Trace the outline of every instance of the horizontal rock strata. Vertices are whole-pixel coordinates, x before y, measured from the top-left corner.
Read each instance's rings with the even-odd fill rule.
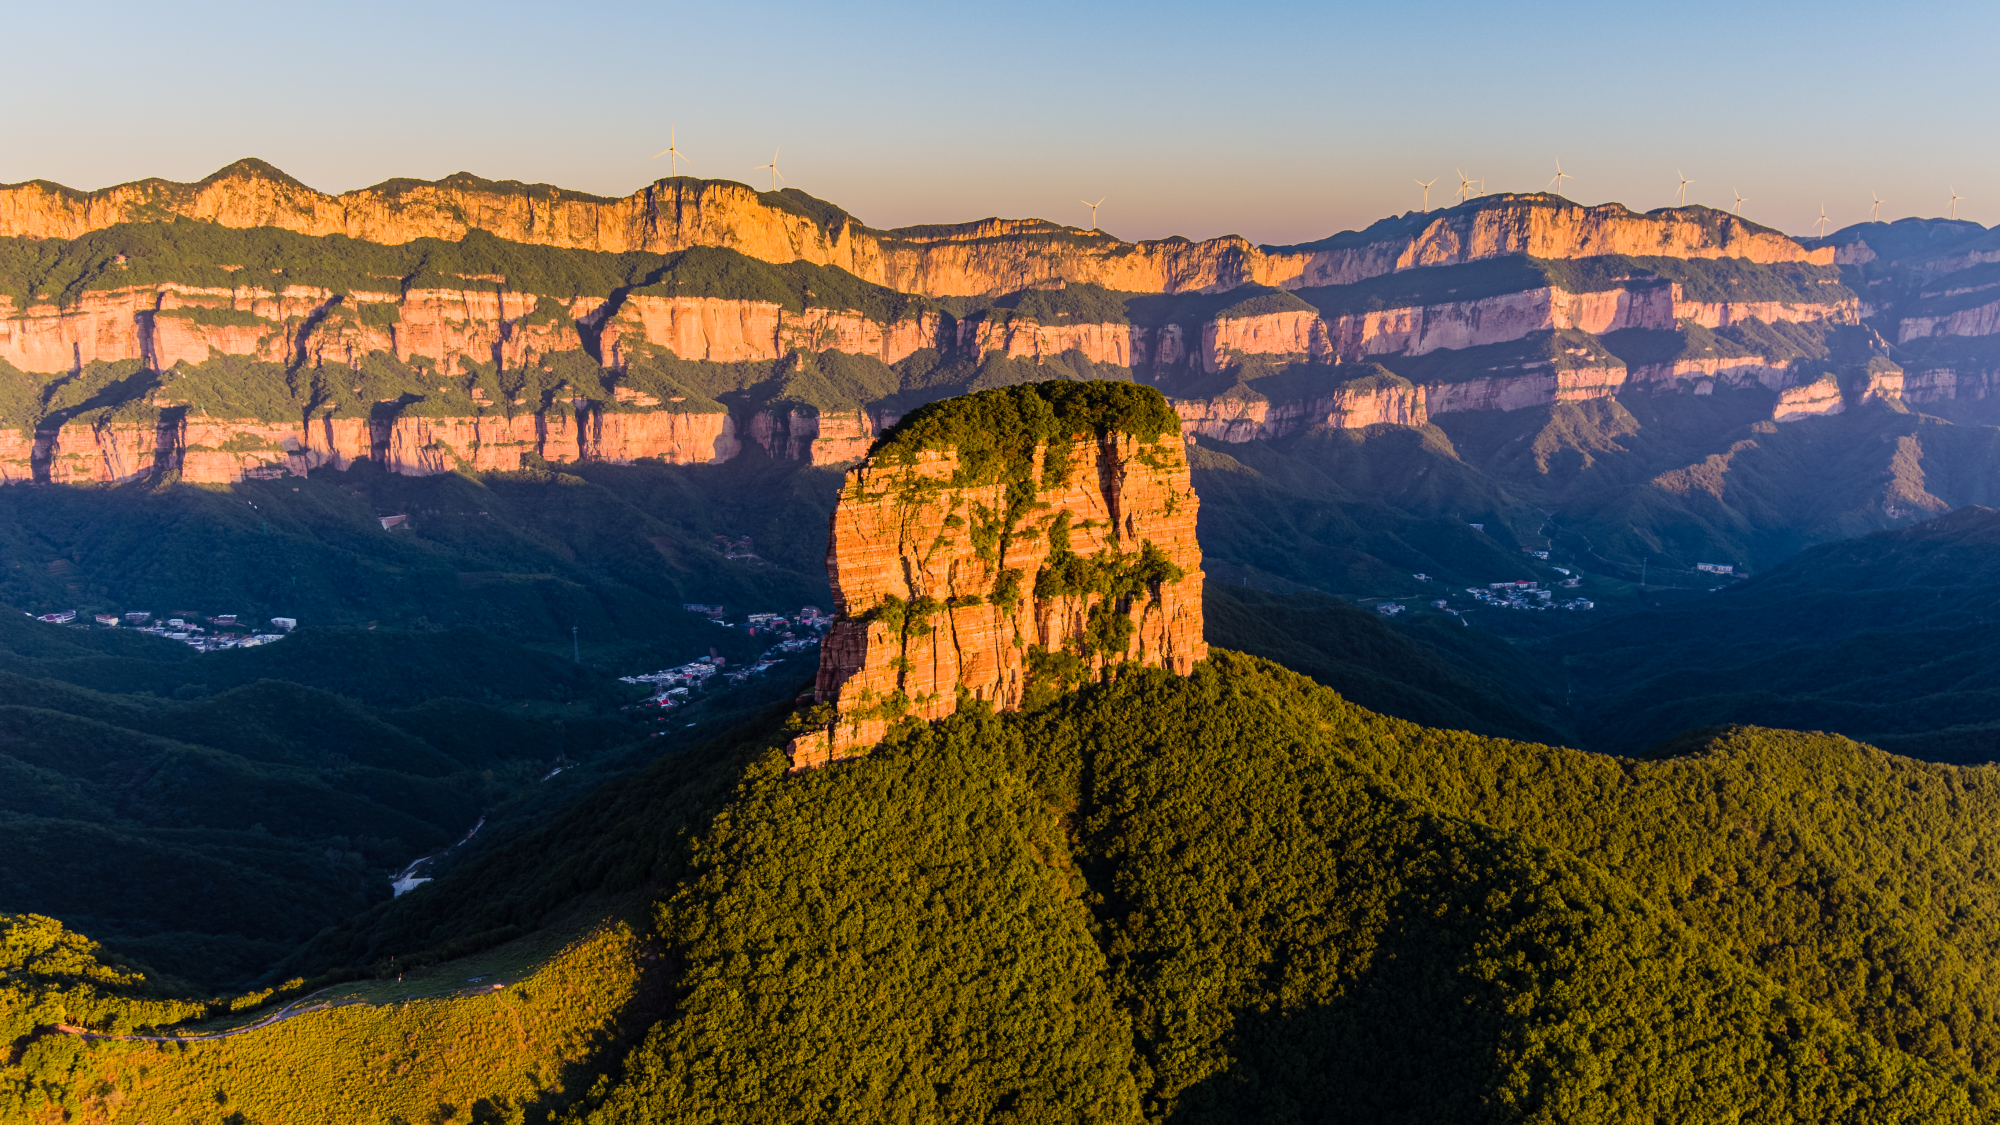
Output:
[[[926,449],[905,460],[880,454],[849,471],[832,519],[827,560],[838,618],[823,647],[815,695],[832,713],[791,745],[793,768],[811,767],[863,752],[899,717],[942,718],[968,700],[984,700],[1000,710],[1020,707],[1039,660],[1072,661],[1071,672],[1086,675],[1130,660],[1186,673],[1204,656],[1201,558],[1195,537],[1196,501],[1181,434],[1172,428],[1153,436],[1114,431],[1040,443],[1012,474],[975,476],[956,448]],[[1128,385],[1112,393],[1133,397],[1158,394]]]
[[[1406,269],[1522,254],[1553,259],[1619,254],[1833,264],[1835,248],[1808,251],[1786,235],[1711,209],[1694,207],[1639,214],[1615,203],[1588,208],[1549,194],[1495,195],[1439,212],[1399,217],[1319,243],[1288,247],[1257,246],[1233,236],[1197,242],[1176,238],[1128,244],[1107,234],[1036,220],[999,220],[883,232],[795,191],[764,193],[737,182],[664,179],[620,199],[598,197],[545,185],[485,181],[463,173],[432,183],[401,179],[335,196],[316,191],[259,161],[242,161],[194,185],[152,179],[86,193],[39,180],[0,187],[0,236],[68,239],[124,222],[190,217],[237,228],[270,227],[395,245],[426,237],[456,241],[475,229],[527,244],[613,252],[727,247],[764,261],[827,264],[905,292],[942,296],[1002,293],[1049,281],[1088,282],[1127,292],[1216,292],[1254,283],[1282,288],[1346,284]]]

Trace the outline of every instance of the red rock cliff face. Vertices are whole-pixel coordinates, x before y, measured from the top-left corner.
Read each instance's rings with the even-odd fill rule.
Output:
[[[1251,280],[1286,288],[1348,284],[1406,269],[1468,262],[1513,255],[1566,259],[1607,255],[1666,256],[1697,259],[1738,258],[1758,263],[1795,262],[1834,265],[1833,247],[1809,251],[1785,234],[1706,207],[1671,208],[1640,215],[1616,203],[1585,207],[1551,194],[1498,195],[1432,214],[1418,223],[1369,239],[1344,235],[1341,247],[1264,248],[1262,270]]]
[[[444,417],[408,415],[385,419],[320,417],[298,423],[192,416],[169,405],[155,421],[95,421],[87,414],[31,434],[19,429],[0,430],[0,483],[121,483],[172,470],[186,483],[226,484],[249,478],[302,475],[322,466],[344,469],[359,461],[370,461],[402,475],[520,470],[532,455],[552,463],[595,461],[627,463],[653,457],[672,464],[725,460],[741,450],[730,415],[718,413],[623,412],[580,401],[569,409],[509,416],[498,412]],[[829,444],[806,437],[789,456],[817,463],[860,457],[874,431],[859,436],[836,429]]]
[[[66,239],[119,223],[186,217],[242,228],[269,226],[311,235],[338,235],[392,245],[427,237],[456,241],[475,229],[522,243],[613,252],[670,252],[697,246],[730,248],[764,261],[827,264],[905,292],[954,297],[1007,292],[1058,279],[1135,292],[1217,292],[1252,283],[1288,288],[1349,283],[1405,269],[1522,254],[1554,259],[1616,254],[1834,263],[1833,247],[1810,251],[1783,234],[1701,206],[1637,214],[1616,203],[1589,208],[1546,194],[1498,195],[1341,239],[1341,246],[1260,247],[1234,236],[1200,242],[1172,239],[1135,243],[1040,220],[1003,220],[881,232],[836,212],[820,217],[794,195],[758,192],[740,182],[664,179],[620,199],[597,197],[541,185],[489,182],[462,173],[431,184],[403,179],[334,196],[315,191],[261,162],[243,160],[194,185],[148,180],[87,193],[40,181],[0,187],[0,235]]]
[[[1185,433],[1233,443],[1281,438],[1320,425],[1338,429],[1358,429],[1381,424],[1423,426],[1429,421],[1426,387],[1383,381],[1366,381],[1294,399],[1273,402],[1260,398],[1221,398],[1210,400],[1175,399],[1174,406]]]
[[[41,301],[20,309],[0,294],[0,359],[30,373],[55,374],[95,361],[143,359],[162,371],[183,360],[198,364],[214,352],[285,363],[303,354],[310,364],[356,362],[372,350],[391,352],[404,361],[425,356],[453,372],[461,361],[520,365],[527,354],[582,350],[585,344],[574,322],[530,322],[541,298],[530,292],[418,289],[403,295],[363,293],[341,295],[306,287],[228,290],[167,284],[88,292],[70,306]],[[925,347],[939,346],[942,327],[934,313],[884,325],[855,312],[808,309],[798,314],[764,301],[634,296],[612,311],[598,298],[561,301],[573,319],[600,329],[604,354],[615,366],[619,346],[640,342],[667,348],[683,359],[725,362],[776,360],[797,349],[845,351],[894,363]],[[369,304],[395,307],[395,324],[369,325],[352,312]],[[219,325],[201,323],[203,312],[225,313],[245,322]]]
[[[1083,651],[1092,670],[1129,659],[1186,674],[1207,652],[1203,639],[1201,558],[1195,537],[1196,502],[1182,438],[1170,432],[1154,443],[1119,434],[1035,451],[1031,473],[1035,503],[1008,527],[1008,485],[953,486],[960,460],[954,451],[920,453],[914,464],[863,464],[850,470],[831,524],[828,564],[839,619],[824,644],[816,692],[838,712],[829,727],[797,738],[790,749],[795,770],[862,753],[882,738],[895,714],[937,719],[955,712],[961,697],[988,700],[998,709],[1017,708],[1027,686],[1031,651]],[[1051,528],[1066,529],[1075,556],[1138,559],[1148,544],[1170,565],[1172,577],[1148,584],[1126,600],[1109,602],[1097,593],[1058,594],[1037,579],[1053,558]],[[1085,641],[1113,613],[1132,623],[1122,651],[1090,651]]]

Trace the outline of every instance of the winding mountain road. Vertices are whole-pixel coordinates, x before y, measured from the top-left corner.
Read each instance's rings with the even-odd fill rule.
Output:
[[[306,1007],[299,1006],[331,989],[323,989],[290,1003],[264,1018],[244,1027],[197,1035],[125,1035],[96,1032],[66,1024],[55,1024],[56,1031],[86,1039],[167,1043],[197,1042],[227,1038],[268,1027],[297,1016],[341,1006],[367,1002],[359,998],[336,1002],[326,1002]]]
[[[60,1033],[86,1039],[162,1043],[191,1043],[224,1039],[270,1027],[290,1018],[352,1005],[374,1003],[368,999],[358,997],[303,1006],[315,997],[333,989],[319,990],[286,1005],[275,1012],[251,1024],[218,1032],[190,1035],[127,1035],[97,1032],[67,1024],[55,1024],[54,1029]],[[426,999],[454,998],[483,994],[505,988],[509,981],[503,981],[473,989],[460,988],[421,998]],[[405,1001],[419,998],[414,993],[401,998]]]

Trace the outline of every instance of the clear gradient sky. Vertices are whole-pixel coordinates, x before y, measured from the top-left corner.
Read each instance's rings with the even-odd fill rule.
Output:
[[[754,170],[777,146],[786,181],[880,226],[1028,215],[1087,224],[1079,198],[1105,197],[1101,225],[1124,238],[1240,234],[1262,243],[1307,241],[1418,206],[1417,178],[1437,180],[1431,203],[1451,200],[1457,166],[1492,190],[1542,190],[1561,159],[1569,198],[1649,209],[1673,203],[1677,167],[1696,180],[1691,200],[1727,208],[1740,190],[1746,217],[1806,235],[1822,202],[1837,226],[1867,219],[1871,191],[1887,198],[1883,218],[1945,214],[1948,184],[1964,196],[1959,217],[2000,224],[1999,3],[1714,3],[1156,3],[812,4],[783,0],[697,4],[191,3],[12,4],[0,26],[12,111],[0,150],[0,183],[41,177],[88,190],[153,175],[192,181],[241,156],[260,156],[322,191],[462,171],[621,196],[664,174],[670,125],[698,175],[767,184]]]

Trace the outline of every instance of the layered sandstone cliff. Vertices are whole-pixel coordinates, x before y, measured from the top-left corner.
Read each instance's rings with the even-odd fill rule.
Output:
[[[322,466],[341,470],[363,460],[403,475],[520,470],[541,463],[660,461],[676,465],[728,460],[742,449],[733,417],[727,413],[611,412],[598,403],[578,401],[542,412],[509,414],[477,410],[464,416],[401,415],[372,418],[313,416],[295,422],[204,416],[177,405],[125,412],[139,417],[83,415],[58,419],[33,429],[0,428],[0,483],[115,484],[175,473],[183,482],[225,484],[245,479],[304,474]],[[790,421],[768,410],[751,415],[751,429],[779,435],[772,455],[821,464],[860,457],[877,425],[870,417],[836,419],[823,438],[815,416]]]
[[[1937,315],[1908,317],[1901,320],[1897,330],[1897,340],[1899,344],[1934,336],[1985,336],[2000,335],[2000,298],[1993,302]]]
[[[1468,301],[1450,301],[1376,309],[1322,319],[1300,311],[1216,322],[1204,329],[1202,361],[1211,372],[1242,354],[1287,354],[1313,360],[1330,355],[1349,361],[1388,355],[1417,356],[1439,351],[1513,342],[1539,332],[1575,330],[1597,335],[1629,329],[1672,330],[1684,321],[1715,329],[1745,322],[1857,324],[1859,302],[1850,296],[1821,302],[1703,302],[1684,299],[1681,285],[1654,283],[1576,293],[1548,286]]]
[[[1838,382],[1832,374],[1826,374],[1815,381],[1788,388],[1780,392],[1779,400],[1774,411],[1773,420],[1780,423],[1844,412],[1845,406]]]
[[[1073,354],[1157,380],[1179,371],[1218,372],[1254,357],[1338,369],[1366,358],[1418,357],[1510,343],[1546,332],[1671,328],[1689,308],[1676,285],[1650,284],[1576,295],[1555,288],[1327,318],[1306,307],[1209,319],[1190,334],[1182,324],[1040,323],[1019,316],[983,315],[955,321],[931,309],[886,324],[855,311],[791,310],[770,301],[638,294],[554,300],[497,286],[338,293],[312,287],[246,284],[228,288],[168,283],[87,291],[68,304],[0,298],[0,360],[38,379],[62,379],[98,362],[137,362],[164,380],[146,412],[0,419],[17,433],[0,451],[0,481],[119,482],[171,469],[190,482],[212,483],[370,460],[402,473],[513,470],[542,462],[661,460],[670,463],[722,462],[752,442],[773,456],[829,464],[857,459],[897,414],[879,409],[818,410],[786,404],[733,416],[714,403],[691,409],[662,389],[627,384],[624,366],[632,356],[659,353],[718,364],[780,361],[801,351],[834,350],[895,364],[926,349],[975,361],[995,353],[1035,362]],[[1275,437],[1311,425],[1421,424],[1433,415],[1465,410],[1511,410],[1616,394],[1628,375],[1613,362],[1537,366],[1532,359],[1491,373],[1260,399],[1191,399],[1180,406],[1188,431],[1231,440]],[[241,357],[284,367],[286,383],[322,382],[326,396],[294,402],[295,415],[230,416],[218,403],[176,389],[168,374],[220,358]],[[473,369],[514,370],[595,346],[594,375],[550,401],[508,400],[500,387],[467,379]],[[1754,381],[1781,390],[1791,382],[1787,366],[1754,359],[1683,361],[1639,369],[1631,377],[1661,389]],[[430,382],[373,400],[343,374],[374,354],[391,356]],[[1758,310],[1779,319],[1851,322],[1852,299]],[[1709,318],[1725,323],[1740,311],[1726,307]]]
[[[1359,429],[1374,425],[1424,426],[1429,420],[1428,390],[1371,365],[1350,376],[1353,367],[1327,367],[1321,386],[1291,389],[1289,393],[1221,396],[1213,399],[1177,399],[1172,402],[1186,434],[1234,443],[1278,439],[1318,426],[1340,429]]]
[[[1905,374],[1903,400],[1913,405],[1920,405],[1956,401],[1974,402],[2000,397],[2000,363],[1945,365],[1912,369]]]
[[[1320,425],[1418,424],[1448,411],[1518,409],[1616,394],[1629,381],[1686,391],[1753,382],[1784,391],[1798,378],[1782,360],[1697,358],[1626,368],[1605,356],[1531,356],[1539,336],[1776,322],[1854,324],[1862,309],[1845,290],[1792,289],[1797,301],[1696,301],[1645,270],[1602,291],[1571,292],[1554,283],[1462,301],[1450,279],[1402,287],[1392,303],[1308,293],[1325,314],[1284,293],[1258,296],[1255,315],[1209,314],[1217,301],[1150,301],[1139,325],[1088,310],[1106,293],[1041,305],[1047,324],[1017,309],[958,305],[848,292],[870,315],[802,287],[788,296],[712,260],[691,268],[686,290],[654,271],[593,284],[592,295],[541,294],[470,263],[390,275],[300,272],[346,291],[282,281],[226,258],[207,258],[183,280],[120,285],[117,278],[179,276],[163,262],[118,257],[78,291],[0,291],[0,362],[29,376],[0,425],[0,480],[119,482],[168,471],[209,483],[369,460],[399,472],[491,471],[581,461],[715,462],[749,449],[819,463],[854,461],[897,418],[904,391],[935,395],[994,354],[1037,363],[1080,356],[1164,386],[1213,387],[1196,376],[1291,362],[1329,371],[1328,384],[1279,395],[1199,396],[1177,404],[1188,432],[1243,441]],[[1118,292],[1209,293],[1254,283],[1288,290],[1523,254],[1545,259],[1622,255],[1826,264],[1832,254],[1705,208],[1636,214],[1616,205],[1588,208],[1548,195],[1496,196],[1432,214],[1402,216],[1303,247],[1258,247],[1236,238],[1135,243],[1031,219],[879,232],[800,192],[760,193],[735,183],[671,179],[619,200],[457,175],[435,183],[397,181],[338,196],[320,194],[257,162],[242,162],[196,185],[150,181],[84,194],[38,181],[0,189],[0,234],[66,238],[111,225],[185,216],[236,228],[269,227],[390,244],[483,232],[534,245],[614,252],[726,247],[771,262],[819,262],[913,294],[986,295],[1090,282]],[[956,367],[951,383],[884,373],[796,392],[785,382],[801,352]],[[176,388],[177,373],[240,358],[272,366],[253,378],[286,383],[218,404],[213,380]],[[159,385],[125,401],[56,390],[100,363],[136,365]],[[1902,336],[1999,332],[1990,305],[1935,322],[1905,321]],[[1430,365],[1409,361],[1525,342],[1523,355]],[[384,355],[408,369],[391,388],[354,375]],[[1377,358],[1412,378],[1367,381],[1340,370]],[[1912,395],[1948,396],[1961,380],[1926,374]],[[690,374],[667,360],[774,368]],[[777,300],[684,293],[778,293]]]
[[[1195,535],[1196,501],[1179,424],[1157,391],[1121,383],[1063,383],[1004,388],[925,407],[848,476],[832,519],[827,559],[838,619],[824,644],[816,691],[819,725],[791,743],[795,770],[864,752],[899,718],[941,719],[969,700],[985,700],[998,709],[1018,708],[1035,676],[1069,683],[1127,662],[1164,666],[1183,675],[1204,657],[1201,558]]]
[[[272,362],[353,363],[373,350],[437,360],[450,372],[464,362],[521,365],[529,355],[585,348],[579,327],[596,332],[596,344],[613,367],[638,344],[662,348],[681,358],[714,362],[771,361],[801,350],[837,350],[894,364],[928,347],[979,358],[995,353],[1034,361],[1073,351],[1092,361],[1151,372],[1188,362],[1182,324],[1146,328],[1117,323],[1045,325],[1021,318],[981,317],[948,323],[932,310],[887,325],[858,313],[811,308],[795,313],[769,301],[635,295],[613,303],[586,297],[561,302],[566,319],[537,316],[548,298],[500,291],[419,289],[405,294],[337,294],[309,287],[219,289],[166,285],[94,291],[66,306],[42,301],[20,309],[0,295],[0,358],[27,372],[54,374],[97,360],[144,359],[157,370],[218,355],[246,355]],[[1668,330],[1684,319],[1715,328],[1745,321],[1853,324],[1858,312],[1852,298],[1814,304],[1688,302],[1676,284],[1577,293],[1545,288],[1481,299],[1375,310],[1327,319],[1305,308],[1203,322],[1194,350],[1203,370],[1214,373],[1250,355],[1309,362],[1415,355],[1516,341],[1538,332],[1574,329],[1597,334],[1633,328]],[[214,313],[235,314],[233,322],[215,323]],[[394,311],[388,316],[366,316],[369,307]]]
[[[87,193],[36,180],[0,188],[0,235],[67,239],[120,223],[191,217],[239,228],[268,227],[396,245],[424,237],[456,241],[475,229],[527,244],[616,252],[726,247],[765,261],[828,264],[903,292],[956,296],[1011,292],[1050,281],[1088,282],[1127,292],[1216,292],[1254,283],[1281,288],[1346,284],[1405,269],[1519,255],[1558,259],[1617,254],[1833,264],[1832,246],[1809,252],[1788,236],[1709,208],[1693,207],[1639,214],[1615,203],[1588,208],[1549,194],[1496,195],[1430,214],[1410,214],[1314,244],[1262,248],[1234,236],[1199,242],[1178,238],[1133,243],[1040,220],[1005,220],[881,232],[797,191],[762,193],[738,182],[664,179],[620,199],[591,196],[544,185],[486,181],[462,173],[434,183],[398,179],[335,196],[313,190],[259,161],[246,159],[194,185],[152,179]]]
[[[346,293],[305,286],[224,289],[170,284],[92,290],[65,304],[41,300],[22,306],[0,293],[0,359],[26,372],[48,374],[74,370],[93,361],[143,360],[158,371],[220,355],[247,356],[270,362],[351,365],[373,350],[407,361],[426,357],[453,373],[465,363],[519,366],[531,355],[599,347],[612,367],[635,345],[657,346],[685,359],[724,363],[781,359],[796,350],[837,350],[894,363],[940,342],[941,319],[931,312],[884,324],[857,313],[811,308],[796,313],[770,301],[633,295],[614,303],[588,296],[561,300],[503,289],[414,289],[402,294]],[[565,315],[546,315],[551,302]]]

